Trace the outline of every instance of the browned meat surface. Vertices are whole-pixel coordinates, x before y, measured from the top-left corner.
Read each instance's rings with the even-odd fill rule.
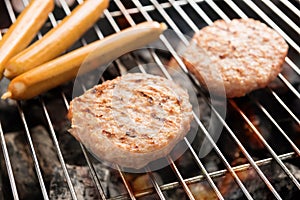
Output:
[[[286,55],[288,50],[288,46],[282,37],[275,31],[259,21],[252,19],[235,19],[228,23],[222,20],[216,20],[213,24],[202,29],[194,35],[190,46],[183,55],[184,62],[191,73],[193,73],[198,80],[208,88],[210,92],[219,93],[225,90],[227,97],[240,97],[256,89],[265,87],[270,82],[275,79],[280,72]]]
[[[86,92],[81,96],[74,99],[71,103],[69,113],[72,123],[72,127],[70,132],[74,137],[85,145],[93,154],[102,159],[113,162],[125,167],[138,168],[145,166],[149,162],[167,155],[173,148],[178,141],[182,140],[190,128],[190,123],[192,119],[192,109],[187,92],[182,89],[173,82],[164,78],[157,76],[136,73],[123,76],[96,86]]]

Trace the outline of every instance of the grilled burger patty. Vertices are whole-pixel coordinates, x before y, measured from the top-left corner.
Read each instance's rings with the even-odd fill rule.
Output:
[[[208,87],[211,92],[220,93],[221,89],[225,88],[226,95],[230,98],[243,96],[253,90],[265,87],[270,81],[274,80],[282,68],[283,63],[288,50],[288,46],[282,37],[276,32],[263,23],[253,19],[235,19],[228,23],[223,20],[216,20],[213,24],[202,29],[194,35],[190,46],[183,55],[183,59],[188,69],[200,82]]]
[[[182,140],[189,130],[192,117],[192,109],[187,92],[174,83],[174,82],[158,76],[137,73],[124,75],[113,80],[107,81],[87,91],[81,96],[73,99],[70,105],[69,115],[72,125],[70,132],[77,140],[81,142],[95,155],[100,158],[120,165],[124,167],[137,168],[141,168],[151,161],[167,155],[173,148],[178,141]]]

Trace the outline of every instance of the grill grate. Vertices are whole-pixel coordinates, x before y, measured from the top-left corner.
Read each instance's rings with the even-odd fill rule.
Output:
[[[190,188],[191,183],[207,182],[219,199],[224,199],[221,186],[216,183],[215,179],[228,175],[233,179],[247,199],[253,199],[255,194],[251,193],[238,172],[253,169],[276,199],[281,199],[285,197],[280,194],[261,168],[272,163],[279,165],[281,169],[288,177],[291,182],[300,190],[299,181],[291,171],[287,168],[286,161],[291,159],[298,163],[300,154],[299,145],[299,136],[293,136],[300,126],[299,110],[291,105],[289,100],[276,89],[270,86],[259,91],[273,100],[274,105],[267,105],[259,97],[261,96],[252,93],[241,99],[228,99],[230,112],[234,112],[242,123],[247,127],[263,146],[269,156],[258,159],[254,158],[253,153],[241,138],[241,129],[234,128],[232,123],[223,120],[217,110],[203,94],[199,91],[208,106],[224,126],[224,131],[237,147],[248,162],[238,165],[231,164],[220,144],[214,141],[203,121],[194,115],[195,119],[200,131],[204,135],[213,148],[213,152],[223,164],[224,169],[212,171],[207,168],[206,160],[198,157],[195,147],[185,137],[184,142],[187,147],[187,151],[191,154],[198,171],[197,175],[186,178],[182,171],[187,170],[169,156],[166,158],[176,178],[171,182],[161,184],[150,170],[146,170],[153,187],[140,192],[135,192],[129,180],[120,167],[116,166],[127,192],[114,197],[107,196],[104,190],[103,185],[95,169],[95,163],[83,145],[79,144],[89,169],[91,177],[99,195],[103,199],[134,199],[154,194],[160,199],[167,199],[165,192],[180,188],[185,192],[186,198],[193,199],[197,198]],[[111,33],[118,32],[127,26],[132,26],[139,22],[156,20],[166,22],[169,28],[174,30],[178,39],[185,45],[189,45],[186,35],[196,31],[220,18],[229,21],[233,18],[244,18],[251,17],[263,21],[282,35],[290,46],[289,53],[285,60],[285,66],[295,78],[296,82],[282,73],[278,75],[278,80],[283,84],[287,94],[294,101],[299,101],[300,97],[299,88],[299,54],[300,50],[297,38],[300,32],[297,20],[300,16],[299,9],[295,6],[297,2],[289,1],[236,1],[226,0],[222,1],[182,0],[166,0],[162,1],[154,0],[131,0],[113,0],[110,5],[109,9],[104,11],[104,15],[92,29],[93,34],[100,39]],[[59,136],[56,132],[53,121],[57,116],[50,113],[47,102],[49,98],[44,94],[34,101],[42,110],[44,120],[49,129],[50,136],[52,140],[72,198],[78,198],[63,154],[61,150]],[[31,115],[28,111],[26,102],[15,102],[16,112],[19,118],[17,123],[22,125],[30,150],[40,188],[44,199],[49,199],[48,191],[36,152],[35,145],[32,139],[29,122]],[[284,151],[280,150],[280,141],[269,141],[262,130],[258,129],[247,110],[244,104],[251,105],[274,126],[288,147]],[[5,119],[0,118],[0,138],[5,165],[10,183],[11,196],[7,198],[19,199],[18,186],[12,168],[13,164],[10,159],[9,152],[5,139],[5,134],[11,128],[1,125],[6,123]],[[64,0],[60,0],[61,8],[57,7],[55,11],[49,15],[49,22],[44,26],[55,26],[60,19],[57,12],[62,12],[66,15],[70,14],[73,7],[69,7]],[[187,73],[185,67],[167,35],[162,35],[159,39],[181,66],[183,71]],[[171,78],[160,57],[155,51],[148,50],[158,67],[167,78]],[[65,112],[69,107],[69,99],[64,88],[59,91],[50,91],[63,102]],[[292,133],[285,125],[277,111],[278,105],[290,123],[297,127]],[[11,21],[15,21],[16,15],[9,0],[4,0],[5,9]],[[136,55],[133,53],[128,55],[130,59],[135,61],[142,72],[146,72]],[[90,42],[88,37],[83,37],[78,45],[85,45]],[[119,68],[125,67],[122,60],[118,60],[113,64]],[[38,38],[42,38],[42,33],[39,33]],[[29,3],[25,0],[23,4]],[[79,4],[83,0],[78,0]],[[86,86],[82,86],[84,91]]]

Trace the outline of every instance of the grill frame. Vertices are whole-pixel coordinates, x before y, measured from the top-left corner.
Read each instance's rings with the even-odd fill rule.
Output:
[[[140,193],[134,193],[130,184],[119,166],[116,166],[126,188],[128,193],[111,199],[135,199],[142,196],[156,192],[160,199],[165,199],[163,191],[173,189],[178,187],[182,187],[189,199],[195,199],[187,184],[189,184],[203,180],[207,181],[219,199],[224,198],[213,180],[215,178],[229,172],[249,200],[253,198],[236,173],[251,168],[255,169],[256,172],[265,183],[276,199],[283,199],[278,193],[261,170],[259,166],[266,165],[275,160],[300,191],[300,185],[298,181],[294,176],[287,168],[283,161],[292,158],[300,157],[300,150],[289,137],[263,105],[250,95],[250,99],[254,101],[259,108],[278,129],[292,147],[294,151],[285,154],[277,155],[236,102],[232,99],[228,100],[229,104],[239,113],[241,117],[251,128],[270,153],[272,157],[256,161],[252,158],[243,145],[229,126],[218,114],[216,110],[212,107],[213,112],[215,112],[229,134],[239,147],[250,164],[248,164],[232,167],[227,160],[206,128],[196,115],[195,117],[196,121],[202,131],[213,147],[215,151],[223,162],[227,169],[209,173],[191,145],[185,137],[184,141],[188,147],[187,151],[191,152],[197,165],[204,175],[201,175],[186,179],[183,178],[175,163],[169,155],[167,158],[171,167],[178,180],[177,182],[159,185],[151,171],[147,172],[153,185],[154,189],[150,189]],[[204,1],[200,0],[169,0],[164,3],[160,3],[156,0],[151,0],[149,5],[143,5],[137,0],[132,1],[135,7],[127,9],[121,0],[113,0],[119,10],[113,11],[105,10],[103,17],[107,19],[115,32],[122,31],[114,18],[122,15],[132,27],[136,23],[131,16],[136,13],[142,14],[146,21],[153,20],[148,13],[156,9],[164,19],[176,33],[183,43],[188,44],[187,40],[174,21],[165,10],[172,7],[180,14],[193,31],[199,30],[186,13],[182,10],[182,6],[188,5],[196,11],[209,26],[213,21],[199,5]],[[50,135],[52,139],[68,185],[73,199],[77,199],[76,193],[68,172],[49,113],[43,97],[38,97],[50,130]],[[22,102],[18,101],[16,105],[21,119],[30,149],[40,186],[44,199],[49,199],[48,195],[40,168],[39,163],[32,140],[27,120],[22,107]],[[243,2],[268,24],[280,33],[294,50],[299,53],[300,49],[298,45],[284,32],[252,1],[246,0]],[[12,193],[14,199],[19,199],[18,192],[12,168],[4,136],[4,132],[0,123],[0,139],[4,158],[10,182]],[[107,199],[88,153],[84,146],[80,144],[84,156],[90,169],[91,176],[94,182],[100,197],[103,199]],[[268,87],[266,90],[271,93],[274,97],[298,124],[300,125],[298,118],[273,89]],[[205,2],[218,16],[226,21],[231,20],[220,8],[213,0],[207,0]],[[163,34],[160,38],[177,61],[182,65],[183,71],[187,72],[179,57],[166,37]],[[300,95],[296,88],[280,73],[278,77],[299,100]],[[248,17],[233,1],[225,0],[225,3],[229,6],[242,18]],[[285,60],[296,74],[300,75],[300,71],[296,64],[287,56]],[[9,0],[4,0],[9,14],[12,21],[16,19]],[[167,73],[155,52],[150,52],[157,62],[157,65],[161,67],[167,78],[172,78]],[[59,0],[66,15],[70,14],[71,10],[64,0]],[[297,15],[300,16],[297,8],[287,1],[283,1],[286,6]],[[99,28],[96,24],[93,28],[100,40],[105,37]],[[277,11],[276,6],[270,1],[265,0],[263,3],[273,10]],[[61,91],[61,97],[67,110],[69,107],[69,103],[64,93]],[[56,26],[57,21],[51,12],[49,19],[52,26]],[[274,12],[286,22],[290,22],[283,13],[279,12]],[[300,28],[295,24],[289,23],[291,27],[296,31]],[[86,45],[87,41],[83,37],[81,40],[82,45]],[[38,33],[38,38],[42,37],[42,33]],[[117,65],[122,65],[121,62],[116,61]],[[212,106],[206,98],[208,106]],[[23,1],[25,5],[29,2]],[[78,0],[79,4],[83,1]]]

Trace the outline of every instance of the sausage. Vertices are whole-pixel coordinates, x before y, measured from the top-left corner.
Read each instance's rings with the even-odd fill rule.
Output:
[[[66,16],[59,24],[44,35],[44,37],[37,41],[33,44],[12,58],[7,64],[5,68],[4,75],[10,79],[46,62],[58,56],[66,50],[86,32],[99,18],[103,11],[107,8],[109,4],[109,0],[88,0],[85,1],[74,9],[69,16]]]
[[[5,66],[9,59],[10,59],[17,54],[27,47],[36,35],[39,30],[48,18],[48,14],[54,9],[54,0],[32,0],[29,4],[21,13],[16,20],[10,27],[6,33],[0,41],[0,78],[1,80]]]
[[[156,40],[163,31],[167,28],[164,23],[152,22],[144,22],[132,27],[128,28],[118,33],[109,36],[101,40],[94,42],[70,52],[53,60],[43,64],[18,76],[11,81],[8,87],[8,91],[2,95],[2,99],[10,98],[20,100],[29,99],[39,94],[55,87],[76,77],[79,69],[81,73],[86,72],[111,61],[128,52],[142,47],[147,44]],[[89,56],[90,65],[82,65],[88,68],[80,68],[80,66],[85,60]],[[98,63],[95,65],[92,63]],[[98,62],[93,62],[95,60]]]

